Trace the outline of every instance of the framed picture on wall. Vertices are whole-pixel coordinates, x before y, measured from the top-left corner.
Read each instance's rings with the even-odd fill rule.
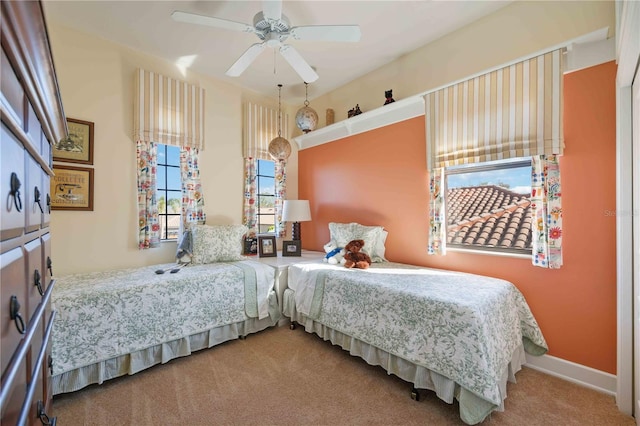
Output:
[[[283,241],[282,250],[282,256],[301,256],[301,241],[299,240],[293,240],[291,241]]]
[[[75,119],[67,118],[68,137],[62,139],[53,145],[53,160],[56,161],[93,165],[93,150],[94,128],[94,123]]]
[[[52,169],[56,175],[51,177],[50,183],[51,205],[52,210],[70,210],[93,211],[94,169],[59,165],[55,164]]]
[[[259,257],[277,257],[276,244],[276,240],[274,236],[260,236],[258,240]]]

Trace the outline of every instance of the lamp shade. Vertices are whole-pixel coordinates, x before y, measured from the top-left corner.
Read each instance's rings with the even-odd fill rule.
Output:
[[[310,221],[311,219],[310,209],[310,205],[308,200],[285,200],[283,207],[283,221],[293,222]]]

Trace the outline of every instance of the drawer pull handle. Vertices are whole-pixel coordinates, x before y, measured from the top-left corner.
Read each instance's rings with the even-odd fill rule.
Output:
[[[14,200],[14,204],[16,208],[17,212],[21,212],[22,206],[22,202],[20,197],[20,193],[19,189],[21,185],[21,183],[16,173],[12,172],[10,179],[10,194]]]
[[[40,276],[39,270],[36,269],[34,272],[34,284],[37,288],[40,295],[42,296],[44,295],[44,291],[42,287],[41,278],[41,274]]]
[[[50,276],[53,276],[52,269],[52,261],[50,257],[48,255],[47,257],[46,266],[50,273]]]
[[[49,215],[51,212],[51,198],[49,193],[47,193],[46,200],[47,208]]]
[[[57,417],[49,418],[44,409],[44,405],[42,401],[40,399],[37,403],[37,411],[38,417],[43,425],[49,425],[53,426],[56,425],[57,419]]]
[[[21,316],[19,312],[20,308],[20,305],[16,296],[12,295],[10,299],[10,317],[15,323],[17,329],[20,334],[25,334],[25,326],[24,321]]]
[[[41,194],[37,186],[35,186],[34,189],[34,201],[38,206],[42,214],[43,212],[44,214],[44,210],[41,203]]]

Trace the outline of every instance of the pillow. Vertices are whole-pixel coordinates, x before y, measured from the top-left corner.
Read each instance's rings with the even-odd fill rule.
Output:
[[[192,264],[204,264],[218,262],[236,261],[246,259],[242,256],[243,244],[243,236],[248,232],[248,228],[243,225],[191,225],[190,229],[193,241],[193,247],[191,259]]]
[[[344,224],[331,222],[329,223],[330,237],[337,247],[345,247],[350,240],[361,239],[366,241],[362,251],[368,254],[371,258],[372,262],[382,262],[386,261],[385,256],[385,248],[384,244],[387,238],[388,232],[384,230],[382,226],[366,226],[355,223]]]

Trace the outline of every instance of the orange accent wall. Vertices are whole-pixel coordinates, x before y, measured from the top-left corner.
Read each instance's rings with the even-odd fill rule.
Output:
[[[313,221],[302,223],[303,244],[306,249],[321,250],[329,239],[328,222],[357,222],[367,225],[382,225],[389,233],[386,245],[388,260],[499,277],[514,283],[525,296],[548,342],[550,355],[616,375],[616,311],[615,182],[615,62],[609,62],[564,76],[564,109],[565,155],[560,159],[564,215],[563,245],[564,265],[560,270],[548,270],[532,266],[530,260],[474,254],[449,252],[445,257],[427,255],[428,192],[424,116],[300,151],[299,156],[299,199],[310,199]]]

